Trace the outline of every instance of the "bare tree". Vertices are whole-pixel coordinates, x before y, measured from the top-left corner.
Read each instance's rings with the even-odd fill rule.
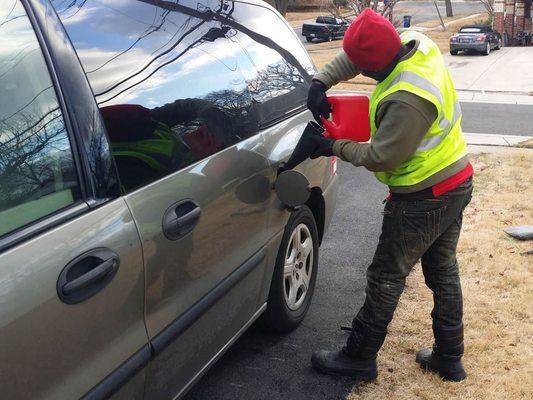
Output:
[[[446,12],[446,16],[449,17],[453,17],[453,12],[452,7],[451,0],[445,0]]]
[[[494,0],[480,0],[480,1],[484,6],[486,9],[488,13],[491,18],[494,16]]]
[[[347,6],[353,11],[356,16],[360,14],[365,8],[370,8],[376,12],[392,20],[392,14],[394,6],[401,0],[390,0],[383,3],[383,5],[380,5],[378,0],[347,0]]]

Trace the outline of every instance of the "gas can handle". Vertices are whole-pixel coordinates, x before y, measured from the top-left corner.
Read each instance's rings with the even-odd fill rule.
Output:
[[[334,122],[327,119],[323,117],[321,117],[322,122],[326,130],[324,134],[324,136],[329,137],[333,137],[334,139],[337,135],[338,127]]]

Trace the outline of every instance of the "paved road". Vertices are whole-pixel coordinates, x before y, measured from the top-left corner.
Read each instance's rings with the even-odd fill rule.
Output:
[[[464,132],[527,136],[533,136],[533,105],[496,104],[490,103],[480,103],[464,102],[460,104],[463,111],[463,121],[462,126]]]
[[[437,20],[438,16],[433,1],[428,1],[423,0],[419,1],[400,1],[396,6],[394,10],[395,19],[403,18],[403,15],[412,15],[411,23],[413,25],[432,20]],[[452,6],[454,15],[471,14],[485,12],[485,9],[481,2],[477,1],[452,1]],[[437,3],[442,16],[445,17],[446,13],[444,0],[439,0]],[[305,38],[301,36],[302,28],[301,26],[294,28],[294,30],[303,42],[305,42]],[[313,20],[309,20],[309,22],[314,22]]]
[[[334,400],[343,399],[352,387],[351,380],[320,375],[310,368],[310,357],[313,350],[321,348],[337,348],[345,342],[346,334],[339,329],[339,324],[349,324],[364,299],[364,272],[373,255],[379,234],[381,217],[381,202],[386,195],[386,190],[366,170],[343,163],[339,163],[339,174],[342,183],[339,196],[340,202],[328,233],[320,250],[320,266],[315,295],[307,317],[299,328],[291,334],[285,336],[267,335],[253,329],[244,334],[193,389],[186,400],[253,400]]]

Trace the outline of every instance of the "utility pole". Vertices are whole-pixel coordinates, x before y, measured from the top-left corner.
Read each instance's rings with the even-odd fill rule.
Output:
[[[453,12],[452,7],[451,0],[445,0],[446,10],[446,16],[449,17],[453,17]]]

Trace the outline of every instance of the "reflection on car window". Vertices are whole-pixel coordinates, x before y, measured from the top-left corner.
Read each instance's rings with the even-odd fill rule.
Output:
[[[136,188],[193,163],[250,136],[258,131],[259,124],[277,117],[298,106],[304,105],[308,81],[315,69],[303,48],[279,17],[264,8],[223,0],[164,2],[125,2],[121,0],[92,0],[68,2],[53,0],[53,4],[76,48],[102,111],[123,186],[126,191]]]
[[[54,89],[38,42],[23,8],[19,1],[0,0],[0,30],[0,210],[0,236],[70,205],[80,198],[80,192],[70,144]]]
[[[483,31],[479,28],[461,28],[460,31],[462,33],[480,33]]]
[[[253,69],[246,69],[245,72],[250,91],[254,102],[260,125],[266,125],[280,118],[289,112],[305,105],[310,79],[315,72],[314,67],[308,55],[297,38],[280,18],[272,12],[263,8],[244,3],[235,3],[235,9],[232,15],[248,29],[256,33],[259,37],[252,36],[242,31],[238,33],[234,39],[243,49],[253,62]],[[270,41],[277,43],[284,51],[280,51],[279,47],[273,46]],[[295,61],[288,57],[290,55],[294,56]]]
[[[257,131],[257,123],[247,82],[241,71],[241,62],[249,63],[247,57],[231,38],[237,34],[234,29],[209,17],[211,12],[223,12],[223,2],[199,3],[194,2],[191,15],[175,10],[168,10],[142,2],[106,1],[88,1],[67,3],[59,1],[53,2],[79,54],[105,121],[124,191],[129,191],[189,165],[194,162],[221,150],[250,136]]]

